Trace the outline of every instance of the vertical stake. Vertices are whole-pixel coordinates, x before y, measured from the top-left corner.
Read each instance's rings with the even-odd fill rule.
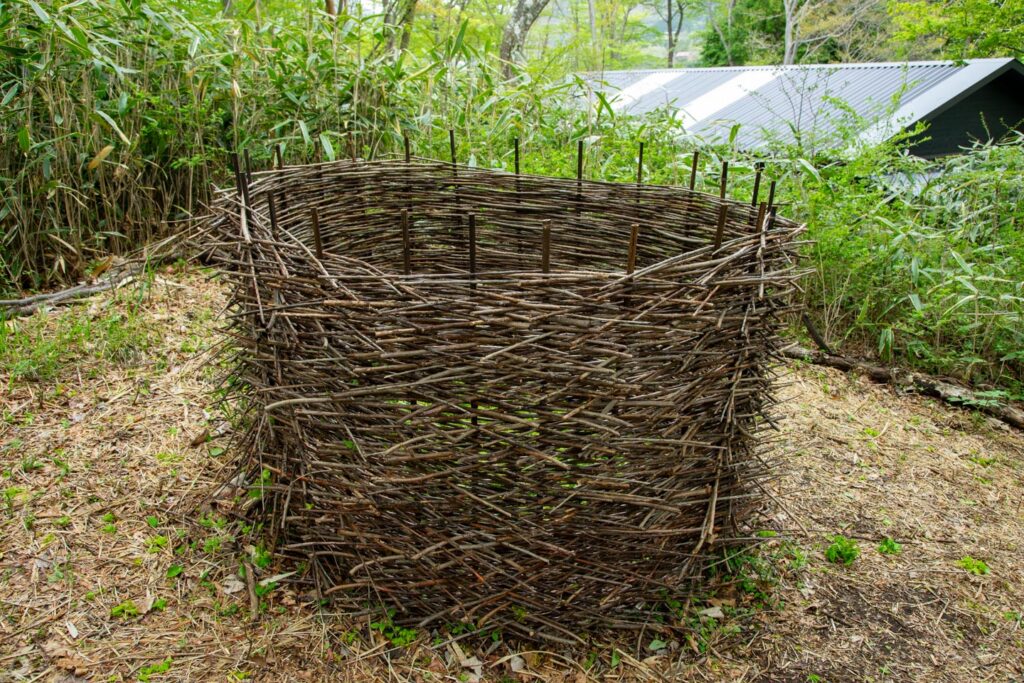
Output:
[[[477,237],[475,214],[469,212],[468,219],[469,247],[469,258],[470,286],[471,290],[476,290],[477,250],[476,236]]]
[[[319,220],[317,208],[314,206],[310,208],[310,214],[312,225],[312,229],[316,256],[318,260],[323,259],[323,251]]]
[[[250,154],[248,148],[243,150],[243,154],[245,167],[245,174],[247,183],[250,184],[252,183],[252,167]]]
[[[776,181],[772,180],[770,184],[769,189],[769,196],[767,204],[769,212],[774,208],[774,202],[776,187]]]
[[[357,150],[356,145],[355,136],[354,132],[350,132],[348,137],[349,139],[349,144],[351,159],[353,163],[357,163]]]
[[[689,189],[694,191],[695,186],[697,171],[698,164],[700,152],[698,151],[694,151],[692,159],[690,176],[689,183]]]
[[[453,173],[454,175],[454,170],[457,163],[456,148],[455,138],[455,134],[453,129],[449,129],[449,141],[451,162],[453,169]]]
[[[404,275],[411,275],[411,252],[409,228],[409,218],[407,209],[402,209],[401,214],[401,224],[403,248],[403,269]]]
[[[720,198],[723,199],[726,197],[727,182],[728,176],[728,161],[722,161],[722,167],[720,183]]]
[[[724,236],[724,230],[727,218],[728,205],[724,203],[720,205],[719,210],[718,220],[715,237],[714,249],[717,251],[721,247]]]
[[[278,225],[278,221],[274,197],[272,193],[268,193],[267,198],[268,208],[272,231],[272,235],[276,240],[279,234]]]
[[[762,174],[764,166],[764,162],[755,162],[755,177],[752,195],[751,206],[755,208],[758,204],[759,193]]]
[[[408,135],[403,135],[405,162],[408,163],[411,161],[411,148],[410,141]]]
[[[575,213],[578,219],[582,213],[581,205],[583,197],[582,194],[582,185],[584,161],[584,144],[582,139],[578,141],[577,150],[577,193]]]
[[[279,142],[274,148],[276,160],[277,169],[279,170],[283,169],[284,165],[283,150],[283,145]]]
[[[639,151],[637,169],[637,184],[639,187],[642,183],[643,164],[644,154],[644,143],[642,140],[639,144]]]
[[[584,144],[582,139],[578,141],[577,152],[577,180],[582,182],[583,174],[583,168],[584,162],[583,160]]]
[[[758,211],[755,226],[755,228],[759,231],[762,229],[767,211],[767,205],[765,202],[761,202],[758,207]]]
[[[631,275],[635,270],[637,251],[637,246],[639,230],[639,223],[632,223],[628,249],[626,273]]]
[[[477,286],[476,281],[477,260],[476,239],[476,222],[474,213],[468,214],[469,256],[470,288],[474,292]],[[479,419],[477,413],[478,405],[475,400],[471,400],[470,407],[472,412],[471,423],[474,428],[478,427]]]
[[[520,173],[520,158],[519,137],[513,138],[514,154],[514,172],[516,177],[515,182],[516,199],[517,205],[521,202],[520,191],[521,193],[521,185],[519,177]],[[516,237],[517,239],[517,253],[522,253],[522,228],[520,223],[521,217],[517,215]]]
[[[550,247],[551,237],[550,232],[551,220],[544,220],[542,224],[542,248],[541,269],[543,273],[550,273]]]

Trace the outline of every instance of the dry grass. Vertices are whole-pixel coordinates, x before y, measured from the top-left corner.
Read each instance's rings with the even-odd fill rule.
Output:
[[[409,646],[396,647],[367,625],[331,615],[285,584],[259,597],[238,574],[239,564],[260,560],[236,515],[248,498],[232,490],[213,497],[218,483],[231,477],[225,447],[229,422],[212,400],[217,370],[203,365],[225,293],[194,271],[160,273],[146,290],[104,295],[69,310],[9,323],[0,343],[0,379],[2,383],[0,543],[0,681],[154,680],[395,681],[485,680],[782,680],[1007,681],[1024,677],[1024,483],[1024,438],[965,412],[953,411],[828,371],[797,367],[784,390],[783,457],[790,473],[778,484],[784,505],[771,512],[788,541],[770,537],[757,553],[739,557],[709,581],[709,591],[678,609],[694,628],[693,637],[652,654],[649,639],[623,644],[613,669],[611,647],[594,646],[597,664],[587,673],[589,651],[519,652],[505,643],[481,646],[470,638],[450,643],[450,632],[418,634]],[[861,556],[848,567],[827,563],[823,552],[836,532],[858,540]],[[957,564],[966,556],[985,561],[990,573],[973,576]],[[882,555],[875,549],[885,535],[902,543],[900,555]],[[296,568],[273,564],[253,571],[258,581]],[[252,598],[261,603],[254,618],[249,615]],[[181,566],[181,575],[168,579],[168,568]]]

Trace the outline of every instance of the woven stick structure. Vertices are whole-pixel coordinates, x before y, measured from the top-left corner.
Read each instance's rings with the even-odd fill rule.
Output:
[[[249,473],[265,486],[264,511],[280,552],[305,557],[318,590],[355,614],[386,604],[400,623],[426,627],[465,621],[525,638],[574,642],[591,629],[641,627],[666,600],[686,593],[721,545],[744,535],[744,521],[762,505],[757,484],[771,472],[761,456],[759,432],[767,426],[779,319],[794,307],[796,238],[802,227],[760,207],[680,188],[533,177],[422,160],[327,163],[239,175],[237,191],[222,191],[209,222],[221,267],[234,283],[232,329],[239,349],[241,385],[254,416],[243,448]]]

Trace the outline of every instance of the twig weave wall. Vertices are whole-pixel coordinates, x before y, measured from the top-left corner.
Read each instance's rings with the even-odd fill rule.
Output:
[[[266,509],[281,551],[310,559],[309,580],[352,612],[364,613],[382,603],[396,610],[395,621],[423,626],[465,621],[532,639],[574,640],[586,629],[643,625],[668,596],[681,595],[721,545],[744,535],[744,522],[761,504],[757,484],[770,473],[757,447],[771,401],[771,367],[780,315],[792,310],[797,225],[744,204],[682,189],[521,176],[426,161],[334,162],[263,172],[220,196],[211,220],[223,269],[235,283],[233,329],[241,349],[240,374],[254,418],[245,445],[248,470],[267,484]]]

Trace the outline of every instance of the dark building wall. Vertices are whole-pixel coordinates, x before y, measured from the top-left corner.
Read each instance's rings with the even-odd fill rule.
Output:
[[[961,148],[970,146],[974,142],[1002,138],[1010,130],[1024,131],[1024,75],[1010,70],[929,120],[929,129],[921,138],[928,138],[910,148],[911,153],[923,157],[933,157],[959,153]]]

